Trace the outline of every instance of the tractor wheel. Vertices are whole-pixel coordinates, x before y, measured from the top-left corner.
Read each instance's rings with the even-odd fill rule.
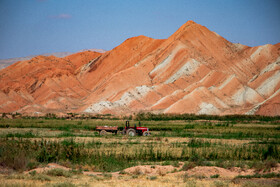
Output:
[[[143,136],[149,136],[149,132],[148,131],[144,131],[143,134]]]
[[[126,133],[127,135],[131,136],[135,136],[136,135],[136,131],[133,129],[128,129]]]
[[[106,135],[108,133],[104,130],[101,130],[99,133],[101,136]]]

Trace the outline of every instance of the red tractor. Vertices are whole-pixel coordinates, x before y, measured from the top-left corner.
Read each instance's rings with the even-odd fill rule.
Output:
[[[126,120],[126,124],[125,127],[122,132],[124,134],[131,136],[135,136],[136,134],[141,136],[144,135],[142,136],[146,136],[150,135],[149,129],[146,127],[141,127],[141,123],[139,122],[138,128],[135,123],[134,127],[131,127],[128,120],[127,122]]]

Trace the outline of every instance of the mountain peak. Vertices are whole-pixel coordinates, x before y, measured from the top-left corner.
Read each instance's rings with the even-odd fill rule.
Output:
[[[178,38],[183,35],[185,34],[183,33],[190,32],[196,32],[197,30],[201,30],[203,26],[191,20],[188,21],[179,28],[174,34],[169,37],[173,40],[174,40]]]
[[[201,26],[201,25],[191,20],[188,21],[179,28],[178,30],[183,29],[185,29],[191,26]]]
[[[187,25],[198,24],[192,20],[188,20],[184,25]]]

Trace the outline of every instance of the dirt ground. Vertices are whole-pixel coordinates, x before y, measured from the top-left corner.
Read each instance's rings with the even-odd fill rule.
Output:
[[[131,167],[119,172],[112,172],[111,174],[114,176],[118,176],[122,174],[141,175],[154,175],[154,176],[158,175],[162,176],[169,175],[174,175],[179,173],[182,174],[186,174],[189,176],[203,176],[204,178],[208,178],[214,175],[219,175],[220,179],[221,178],[231,179],[239,175],[253,175],[257,172],[253,169],[243,169],[238,167],[234,167],[229,169],[225,169],[220,167],[212,166],[197,166],[193,168],[186,171],[180,171],[182,168],[184,163],[180,162],[178,167],[170,165],[165,166],[159,165],[143,165]],[[55,163],[50,163],[45,167],[41,167],[30,170],[23,173],[27,174],[33,171],[40,173],[50,170],[55,169],[60,169],[68,171],[72,168],[68,168]],[[278,165],[269,171],[259,171],[258,173],[262,174],[274,172],[275,173],[280,173],[280,164],[276,164]],[[84,171],[83,174],[86,175],[100,175],[104,173],[100,172],[96,172]]]
[[[198,166],[186,171],[181,171],[184,162],[180,162],[178,167],[169,165],[165,166],[159,165],[144,165],[131,167],[119,172],[106,173],[98,172],[85,171],[80,174],[69,177],[64,177],[56,176],[47,181],[43,181],[39,179],[35,180],[29,178],[31,172],[40,174],[53,169],[59,169],[67,171],[71,170],[71,169],[55,163],[49,163],[47,166],[33,169],[19,174],[12,173],[4,168],[0,168],[0,186],[76,186],[150,186],[166,186],[170,187],[181,186],[245,186],[280,186],[280,179],[233,179],[239,175],[252,175],[256,173],[253,169],[243,169],[236,167],[229,169],[211,166]],[[271,169],[269,172],[280,173],[280,163],[276,167]],[[268,173],[268,171],[260,171],[260,173]],[[213,178],[216,174],[217,178]]]

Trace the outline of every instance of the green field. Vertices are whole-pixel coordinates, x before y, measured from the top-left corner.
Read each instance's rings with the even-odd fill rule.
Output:
[[[141,121],[142,125],[148,127],[151,132],[151,136],[145,137],[141,136],[131,137],[109,134],[101,137],[95,130],[96,126],[115,126],[124,127],[125,120],[79,119],[72,120],[37,118],[22,119],[0,119],[0,165],[7,167],[19,172],[28,170],[51,163],[57,163],[72,168],[78,168],[85,171],[108,172],[121,171],[126,168],[139,165],[171,165],[176,166],[180,162],[184,162],[183,170],[187,170],[196,166],[216,166],[224,168],[242,167],[240,168],[251,168],[257,171],[263,170],[268,171],[280,162],[280,125],[277,120],[258,120],[254,119],[250,120],[216,120],[218,119],[208,120],[203,119],[197,120],[156,120],[146,119],[146,121]],[[131,124],[138,123],[138,121],[130,121]],[[270,176],[279,178],[278,174]]]

